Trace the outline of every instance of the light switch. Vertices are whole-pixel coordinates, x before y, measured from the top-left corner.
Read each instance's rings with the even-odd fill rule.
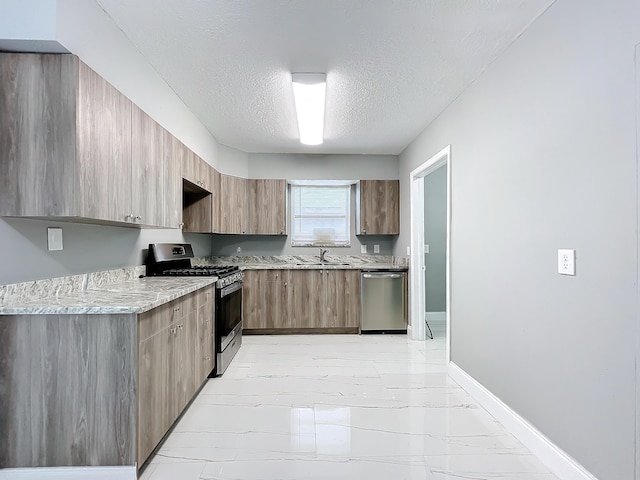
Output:
[[[47,228],[48,236],[48,251],[59,251],[63,250],[63,243],[62,228]]]
[[[367,252],[367,246],[366,244],[362,244],[361,247],[361,254],[366,254]]]
[[[424,249],[424,253],[427,254],[429,253],[429,244],[425,244]]]
[[[571,249],[558,249],[558,273],[564,275],[575,275],[575,250]]]
[[[410,256],[411,251],[410,246],[407,246],[407,251],[406,249],[407,253],[407,256]]]
[[[380,253],[380,245],[378,244],[374,244],[374,253]]]

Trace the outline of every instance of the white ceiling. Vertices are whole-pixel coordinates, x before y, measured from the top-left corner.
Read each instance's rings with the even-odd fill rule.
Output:
[[[159,73],[221,143],[248,152],[283,153],[361,153],[398,154],[502,52],[553,0],[162,0],[97,0]],[[327,72],[327,89],[324,145],[309,147],[299,143],[290,78],[291,72]]]

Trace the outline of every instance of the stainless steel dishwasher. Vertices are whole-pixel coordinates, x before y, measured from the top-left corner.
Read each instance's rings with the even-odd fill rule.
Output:
[[[366,271],[361,272],[361,332],[366,333],[406,333],[407,329],[407,271],[384,270]]]

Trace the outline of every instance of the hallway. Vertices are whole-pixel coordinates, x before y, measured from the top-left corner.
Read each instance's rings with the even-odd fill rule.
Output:
[[[403,335],[317,335],[313,336],[245,336],[240,352],[223,377],[208,382],[142,475],[142,480],[232,480],[312,480],[326,479],[417,480],[489,479],[494,480],[557,480],[547,468],[446,375],[444,338],[423,342],[412,342]]]

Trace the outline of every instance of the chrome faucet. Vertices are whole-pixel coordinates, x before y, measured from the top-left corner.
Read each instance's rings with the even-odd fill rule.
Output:
[[[326,249],[320,248],[320,262],[323,263],[326,261],[325,256],[326,252],[327,254],[328,252]]]

